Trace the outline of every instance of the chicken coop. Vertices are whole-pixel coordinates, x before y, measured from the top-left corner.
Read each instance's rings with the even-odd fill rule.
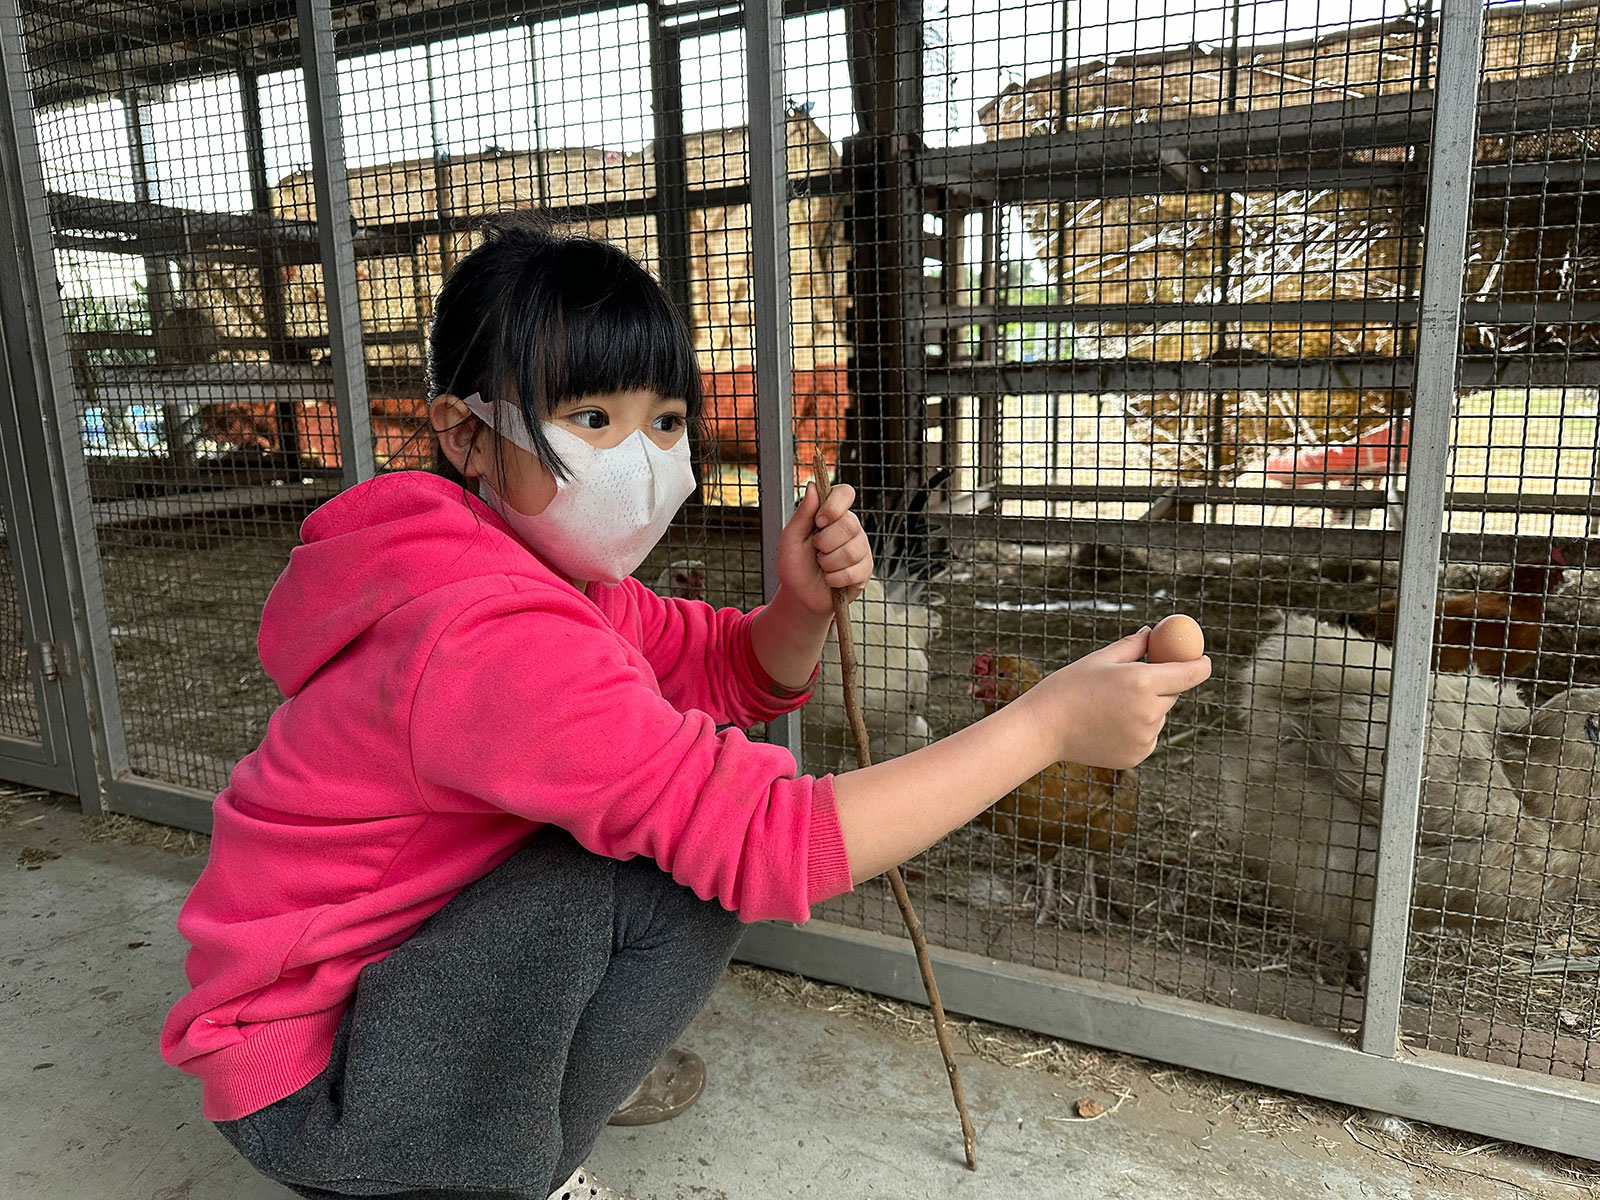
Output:
[[[5,539],[11,570],[0,575],[0,777],[77,796],[85,808],[208,830],[211,800],[282,700],[255,658],[259,610],[312,508],[379,472],[429,468],[427,341],[433,295],[494,213],[537,208],[565,229],[619,242],[651,269],[692,325],[706,399],[697,491],[639,575],[663,593],[751,607],[773,594],[777,537],[815,460],[857,489],[880,575],[854,608],[867,719],[879,755],[910,753],[1013,700],[1050,670],[1175,611],[1202,622],[1216,672],[1177,705],[1156,750],[1137,771],[1060,763],[904,867],[951,1011],[1569,1154],[1600,1160],[1600,576],[1590,562],[1600,511],[1600,0],[1356,0],[1309,6],[1278,0],[858,0],[451,0],[0,1],[0,141],[8,251],[0,261]],[[745,959],[916,1001],[922,986],[888,886],[876,879],[819,906],[810,924],[752,926]],[[757,731],[819,774],[850,761],[837,659],[828,653],[816,700]]]

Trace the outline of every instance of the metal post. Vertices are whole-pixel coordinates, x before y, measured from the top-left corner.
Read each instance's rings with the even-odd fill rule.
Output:
[[[1395,1056],[1398,1046],[1430,692],[1432,649],[1451,423],[1456,391],[1463,277],[1475,145],[1483,9],[1481,0],[1444,0],[1439,35],[1440,62],[1451,66],[1438,72],[1428,170],[1427,210],[1412,411],[1411,451],[1407,483],[1376,878],[1361,1048],[1372,1055]]]
[[[851,194],[846,225],[850,254],[851,407],[841,459],[859,491],[858,507],[865,513],[886,513],[899,505],[908,486],[919,483],[925,467],[923,433],[926,366],[919,328],[923,305],[922,244],[923,191],[912,179],[912,158],[921,142],[921,0],[867,0],[845,7],[845,27],[858,132],[845,140],[843,158]]]
[[[683,117],[680,35],[665,27],[662,0],[652,0],[648,8],[654,144],[654,174],[657,259],[656,266],[661,285],[688,325],[693,326],[687,156]],[[698,458],[702,447],[694,446]]]
[[[1596,421],[1595,434],[1591,447],[1591,494],[1600,496],[1600,421]],[[1600,389],[1589,388],[1583,392],[1588,407],[1600,416]],[[1590,515],[1587,527],[1588,534],[1592,537],[1600,533],[1600,511]]]
[[[768,0],[746,0],[745,17],[749,128],[750,230],[757,406],[758,460],[764,597],[770,601],[778,588],[776,562],[779,537],[794,508],[794,440],[793,431],[790,269],[788,211],[787,116],[783,95],[784,50],[781,7]],[[787,746],[799,759],[801,752],[800,721],[791,714],[768,723],[768,740]]]
[[[125,126],[129,142],[134,198],[141,204],[148,204],[159,198],[152,191],[146,117],[135,87],[124,78],[121,93]],[[167,258],[147,254],[144,258],[151,324],[153,329],[161,317],[171,310],[174,300]]]
[[[352,234],[352,222],[343,146],[341,109],[336,70],[335,45],[329,0],[296,0],[311,145],[329,341],[344,483],[349,487],[372,476],[375,470],[370,401],[368,396]]]
[[[135,87],[124,75],[121,91],[125,125],[129,141],[134,193],[137,202],[147,205],[159,198],[151,183],[147,118]],[[154,360],[157,366],[178,365],[171,360],[169,343],[161,334],[163,321],[176,309],[168,257],[148,254],[144,256],[148,313],[154,347]],[[162,406],[163,431],[169,460],[176,469],[188,460],[185,445],[190,406],[167,400]]]
[[[282,276],[282,256],[275,242],[263,238],[259,251],[258,272],[262,290],[263,332],[269,343],[267,352],[270,362],[281,363],[304,358],[302,348],[291,354],[288,337],[288,323]],[[254,210],[266,217],[273,214],[272,192],[268,173],[260,99],[260,71],[240,71],[239,76],[247,164]],[[299,400],[277,400],[275,404],[275,421],[278,453],[286,465],[298,466],[300,457],[299,434],[297,418],[302,406]]]
[[[19,0],[0,0],[0,175],[4,189],[3,242],[9,246],[0,262],[0,322],[15,407],[17,462],[27,474],[27,501],[32,513],[51,637],[35,647],[42,676],[61,688],[64,753],[71,765],[73,786],[86,814],[104,813],[111,781],[127,767],[121,714],[66,333],[55,266],[52,230],[36,135]]]
[[[655,159],[654,163],[659,277],[664,288],[687,322],[690,318],[690,237],[688,223],[687,149],[684,130],[681,78],[681,42],[678,35],[664,27],[661,0],[653,0],[649,7],[649,20]]]

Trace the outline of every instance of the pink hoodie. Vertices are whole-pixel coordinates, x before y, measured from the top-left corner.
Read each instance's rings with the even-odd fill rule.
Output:
[[[312,514],[264,609],[259,641],[261,661],[287,698],[216,801],[210,859],[179,917],[192,990],[171,1009],[161,1035],[164,1059],[203,1079],[205,1117],[234,1120],[293,1093],[321,1072],[362,967],[385,956],[462,888],[513,854],[543,823],[561,826],[594,853],[622,859],[646,854],[681,883],[749,919],[806,919],[811,904],[850,889],[850,877],[829,778],[798,777],[791,754],[715,726],[749,725],[798,707],[806,697],[780,697],[752,653],[749,614],[660,597],[635,581],[580,593],[543,566],[487,507],[440,477],[403,472],[354,487]]]

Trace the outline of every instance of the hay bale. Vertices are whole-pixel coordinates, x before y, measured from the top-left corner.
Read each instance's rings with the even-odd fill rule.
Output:
[[[348,173],[352,216],[365,229],[538,206],[567,207],[647,199],[655,193],[654,146],[630,155],[593,148],[461,156],[437,164],[432,159],[379,164]],[[753,362],[749,205],[697,208],[689,212],[691,318],[704,370],[726,370]],[[790,202],[795,368],[806,371],[842,364],[849,355],[845,331],[847,253],[844,248],[841,198],[821,195]],[[412,341],[366,348],[370,365],[422,365],[431,300],[447,268],[472,246],[472,234],[418,235],[408,254],[361,259],[357,270],[362,320],[367,332],[417,332]],[[252,268],[206,258],[203,251],[183,263],[185,293],[212,312],[230,337],[266,337],[258,273]],[[694,189],[741,185],[747,181],[746,130],[738,127],[688,136],[688,185]],[[283,278],[288,336],[316,341],[327,337],[320,263],[285,268]],[[660,257],[654,217],[633,216],[573,223],[571,230],[611,240],[652,268]],[[788,123],[789,171],[795,177],[825,173],[840,165],[831,143],[808,115],[792,114]],[[273,214],[287,220],[314,223],[317,209],[309,170],[285,176],[273,191]],[[264,359],[259,351],[232,351],[226,356],[237,360]]]
[[[651,199],[655,189],[654,145],[632,155],[594,148],[477,155],[379,164],[349,172],[352,218],[366,230],[540,206],[569,207]],[[789,202],[793,357],[797,394],[797,442],[822,441],[831,461],[837,455],[837,430],[848,395],[839,393],[849,352],[846,330],[848,284],[842,198],[826,195]],[[744,379],[753,366],[753,277],[749,205],[701,207],[688,212],[691,324],[708,394],[708,419],[714,431],[736,431],[754,397]],[[473,233],[417,234],[406,253],[358,260],[357,287],[363,330],[392,337],[366,347],[366,362],[420,387],[433,297],[448,270],[474,244]],[[214,316],[226,337],[268,337],[259,274],[254,268],[207,258],[203,252],[182,263],[184,295]],[[748,182],[747,131],[736,127],[687,137],[687,184],[692,190],[731,187]],[[321,264],[287,266],[281,273],[288,338],[317,343],[327,339]],[[566,229],[615,242],[653,271],[659,268],[659,240],[653,215],[575,221]],[[788,119],[788,167],[793,178],[826,173],[841,165],[831,143],[809,116],[795,112]],[[315,222],[317,213],[311,174],[302,170],[285,177],[273,191],[273,214],[290,221]],[[394,397],[373,398],[380,441],[421,417],[395,412]],[[248,430],[255,446],[262,436],[257,413],[206,413],[213,431]],[[264,361],[261,350],[231,348],[222,356],[236,361]],[[738,461],[744,449],[736,432],[729,432],[723,450]],[[812,412],[804,404],[813,391],[822,396]]]
[[[1329,188],[1262,191],[1236,196],[1226,224],[1221,196],[1187,193],[1024,204],[1023,218],[1047,277],[1068,303],[1109,305],[1215,301],[1225,294],[1229,301],[1395,300],[1413,297],[1409,264],[1421,261],[1420,215],[1397,189]],[[1083,65],[1010,86],[979,114],[991,141],[1226,112],[1229,63],[1221,46],[1194,47]],[[1437,38],[1409,17],[1308,40],[1242,48],[1235,106],[1250,110],[1412,91],[1436,52]],[[1537,229],[1517,222],[1514,193],[1501,214],[1476,208],[1468,261],[1467,298],[1502,302],[1600,298],[1600,231],[1579,219],[1577,199],[1544,198],[1536,207]],[[1213,357],[1294,360],[1346,356],[1404,356],[1407,331],[1397,323],[1264,325],[1075,323],[1074,357],[1197,361]],[[1343,440],[1384,422],[1409,402],[1404,392],[1381,390],[1225,394],[1221,463],[1230,472],[1258,462],[1276,443]],[[1600,56],[1600,3],[1490,9],[1485,44],[1486,81],[1595,69]],[[1146,447],[1151,467],[1169,478],[1203,478],[1209,470],[1212,395],[1164,394],[1129,399],[1124,407],[1133,441]],[[1468,350],[1557,350],[1600,341],[1600,326],[1470,325],[1465,339]],[[1600,130],[1480,139],[1481,162],[1578,157],[1597,147]],[[1343,162],[1404,161],[1406,147],[1384,148],[1231,164],[1269,174],[1278,167],[1336,166]]]

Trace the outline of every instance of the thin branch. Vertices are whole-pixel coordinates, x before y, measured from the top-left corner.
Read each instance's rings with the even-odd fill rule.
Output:
[[[890,867],[886,875],[913,945],[932,1012],[936,1036],[960,1119],[967,1167],[976,1171],[975,1131],[965,1100],[958,1067],[955,1061],[924,932],[898,867]],[[846,713],[854,736],[858,768],[872,766],[869,738],[856,686],[857,668],[849,610],[849,598],[843,589],[833,591],[834,623],[839,644],[841,671]],[[818,451],[813,462],[813,479],[819,494],[819,502],[826,500],[830,490],[825,457]]]

